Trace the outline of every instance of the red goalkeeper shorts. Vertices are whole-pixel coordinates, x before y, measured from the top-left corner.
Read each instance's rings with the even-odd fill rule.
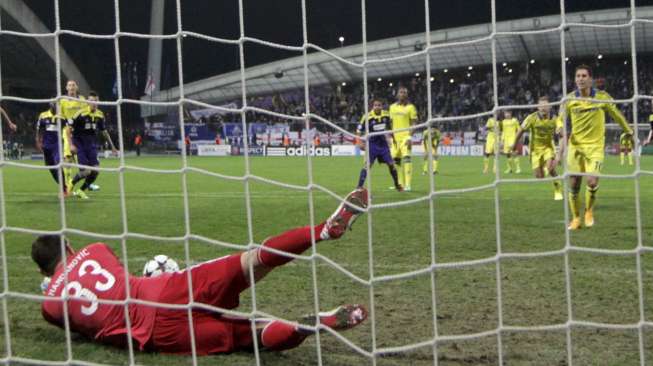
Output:
[[[240,293],[249,287],[248,282],[241,269],[240,254],[235,254],[199,264],[190,268],[193,288],[193,298],[196,303],[201,303],[226,309],[232,309],[238,307]],[[235,319],[224,317],[218,312],[194,308],[193,313],[193,329],[196,353],[200,355],[228,352],[251,348],[253,341],[250,321],[246,319]],[[155,351],[167,353],[190,354],[192,350],[190,328],[187,309],[170,309],[158,308],[149,349]],[[189,302],[187,270],[171,274],[158,302],[170,304],[185,304]]]

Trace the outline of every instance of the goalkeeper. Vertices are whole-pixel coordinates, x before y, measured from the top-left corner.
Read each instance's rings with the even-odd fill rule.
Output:
[[[230,255],[199,264],[179,272],[163,274],[157,277],[126,277],[126,271],[116,256],[106,244],[100,243],[91,244],[75,252],[66,240],[56,235],[39,236],[32,245],[32,257],[44,275],[53,277],[44,292],[46,297],[42,304],[42,315],[49,322],[63,329],[65,316],[62,295],[68,294],[67,310],[70,329],[102,343],[123,347],[128,344],[124,305],[101,303],[97,300],[125,301],[127,285],[131,299],[175,305],[179,308],[158,308],[151,305],[130,302],[128,306],[132,341],[141,350],[190,355],[194,338],[196,354],[205,355],[243,350],[253,351],[255,336],[260,349],[279,351],[299,346],[313,331],[300,328],[297,323],[268,319],[256,319],[256,331],[253,333],[250,319],[233,317],[214,311],[192,308],[192,336],[186,304],[190,302],[226,309],[235,309],[239,304],[239,295],[250,286],[250,265],[253,270],[253,278],[256,283],[275,268],[292,261],[291,255],[298,255],[311,247],[313,234],[316,242],[340,238],[367,206],[367,190],[357,189],[349,194],[331,217],[315,227],[300,227],[266,239],[259,248]],[[358,325],[366,319],[367,311],[362,305],[345,305],[328,312],[318,314],[320,323],[336,331],[348,329]],[[314,326],[316,316],[308,316],[302,320],[308,325]],[[192,299],[189,297],[187,269],[192,280]],[[62,240],[65,240],[66,261],[64,266],[61,250]]]

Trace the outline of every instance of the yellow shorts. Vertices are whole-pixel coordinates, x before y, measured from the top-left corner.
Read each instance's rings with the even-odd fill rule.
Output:
[[[601,171],[604,160],[604,150],[603,146],[587,146],[570,144],[567,159],[567,168],[569,173],[600,173]]]
[[[514,138],[506,138],[508,139],[503,139],[503,153],[506,154],[512,154],[513,152],[514,145],[516,141],[516,139]]]
[[[490,154],[494,154],[495,150],[495,147],[496,139],[491,137],[492,138],[488,138],[485,144],[485,154],[492,155]]]
[[[391,154],[393,159],[400,159],[406,157],[410,157],[411,155],[412,142],[411,141],[411,136],[405,136],[407,137],[394,138],[393,143],[391,149]]]
[[[430,146],[432,156],[435,158],[438,156],[437,148],[437,144]],[[423,142],[424,154],[424,158],[427,159],[429,155],[429,148],[428,144],[424,144]]]
[[[537,148],[530,152],[530,156],[532,167],[532,169],[537,169],[541,167],[543,168],[546,166],[546,162],[555,158],[555,150],[551,147],[544,148]]]

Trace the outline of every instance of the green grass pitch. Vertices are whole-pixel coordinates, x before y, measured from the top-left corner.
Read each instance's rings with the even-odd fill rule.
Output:
[[[431,340],[435,333],[445,336],[470,334],[497,329],[500,317],[506,327],[563,324],[569,319],[563,255],[500,260],[501,314],[497,302],[497,269],[495,263],[443,269],[405,279],[377,282],[373,288],[377,348],[401,346]],[[436,263],[489,259],[497,253],[495,188],[480,191],[439,195],[433,199],[434,215],[430,215],[428,200],[398,207],[371,209],[370,234],[367,215],[360,218],[352,230],[339,241],[318,243],[317,251],[362,279],[420,270],[431,265],[431,223],[433,219]],[[635,324],[641,320],[636,255],[603,255],[573,251],[568,256],[571,279],[571,309],[574,320],[618,324]],[[554,201],[551,182],[501,183],[498,187],[501,250],[505,253],[536,253],[564,249],[565,243],[564,203]],[[249,243],[244,182],[191,172],[187,175],[190,233],[241,245]],[[129,232],[169,237],[180,237],[186,233],[181,175],[125,171],[126,227]],[[596,212],[596,227],[569,234],[572,245],[580,247],[629,250],[637,246],[635,179],[601,179]],[[61,227],[60,207],[54,184],[46,171],[4,166],[3,171],[6,222],[9,227],[55,230]],[[42,320],[38,302],[6,295],[9,325],[0,318],[0,356],[7,357],[5,330],[8,325],[12,356],[59,361],[67,361],[65,333]],[[309,193],[250,179],[249,186],[254,241],[309,222]],[[313,271],[310,261],[298,260],[276,270],[257,286],[256,309],[292,320],[314,309]],[[640,363],[638,331],[575,326],[571,328],[572,357],[575,365],[634,365]],[[87,201],[66,199],[66,223],[69,228],[112,235],[124,232],[118,173],[102,172],[98,181],[102,188]],[[501,332],[504,362],[509,365],[567,365],[566,330]],[[32,235],[9,231],[3,234],[7,265],[0,274],[7,274],[5,291],[38,294],[41,277],[29,256]],[[370,303],[371,291],[320,259],[316,265],[320,309],[327,310],[341,303]],[[492,335],[470,340],[441,341],[435,349],[440,365],[493,365],[498,363],[497,337]],[[440,164],[441,174],[434,177],[436,190],[470,188],[492,183],[495,176],[481,174],[482,162],[479,158],[443,157]],[[357,181],[361,158],[313,158],[313,182],[342,196],[352,190]],[[309,182],[307,158],[251,158],[251,174],[289,184],[305,185]],[[419,198],[428,194],[429,176],[420,175],[422,158],[414,163],[413,192],[401,194],[390,190],[391,181],[385,166],[375,166],[372,171],[374,203],[386,203]],[[139,274],[146,260],[156,254],[168,254],[185,266],[184,242],[160,242],[130,238],[126,242],[129,272]],[[108,364],[129,364],[129,353],[72,336],[73,359]],[[324,365],[366,365],[372,362],[329,334],[321,334],[321,354]],[[260,354],[264,365],[317,365],[316,338],[309,338],[300,348],[288,352]],[[653,175],[642,175],[639,181],[643,245],[653,247]],[[245,172],[244,158],[189,158],[190,166],[230,176],[242,176]],[[377,365],[433,365],[434,347],[427,346],[405,353],[386,354],[377,358]],[[653,251],[641,254],[644,320],[653,322]],[[198,241],[190,241],[190,261],[197,262],[228,254],[232,250]],[[127,165],[159,169],[180,169],[180,157],[127,158]],[[255,362],[252,354],[238,353],[200,358],[199,365],[249,365]],[[190,357],[135,353],[135,363],[145,365],[189,365]],[[313,198],[316,223],[327,217],[339,202],[329,195],[314,189]],[[343,335],[363,349],[372,350],[372,320]],[[603,172],[610,174],[629,174],[634,170],[610,156]],[[643,327],[646,364],[653,364],[653,328]],[[76,249],[98,238],[70,235]],[[531,178],[528,160],[522,157],[522,173],[507,178]],[[242,294],[240,311],[252,310],[250,292]],[[433,325],[432,277],[435,289],[437,329]],[[653,158],[643,157],[642,169],[653,170]],[[123,255],[120,241],[108,241],[119,256]],[[102,161],[103,167],[117,167],[117,161]],[[371,234],[372,254],[367,248]]]

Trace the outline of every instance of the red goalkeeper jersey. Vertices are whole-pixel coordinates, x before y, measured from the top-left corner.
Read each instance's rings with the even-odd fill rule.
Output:
[[[126,281],[124,268],[114,253],[105,243],[94,243],[85,247],[67,259],[66,271],[68,275],[67,285],[64,279],[64,266],[59,265],[46,291],[46,296],[54,298],[50,300],[45,300],[42,305],[42,314],[47,321],[60,327],[64,328],[64,307],[61,298],[65,288],[69,296],[67,303],[70,329],[102,342],[120,346],[127,345],[127,330],[124,306],[119,304],[100,304],[97,300],[124,300],[126,296]],[[131,325],[132,338],[137,342],[142,350],[151,337],[156,311],[155,307],[131,303],[128,308]],[[148,278],[136,277],[129,275],[128,282],[131,298],[152,301],[156,301],[167,281],[167,276]]]

